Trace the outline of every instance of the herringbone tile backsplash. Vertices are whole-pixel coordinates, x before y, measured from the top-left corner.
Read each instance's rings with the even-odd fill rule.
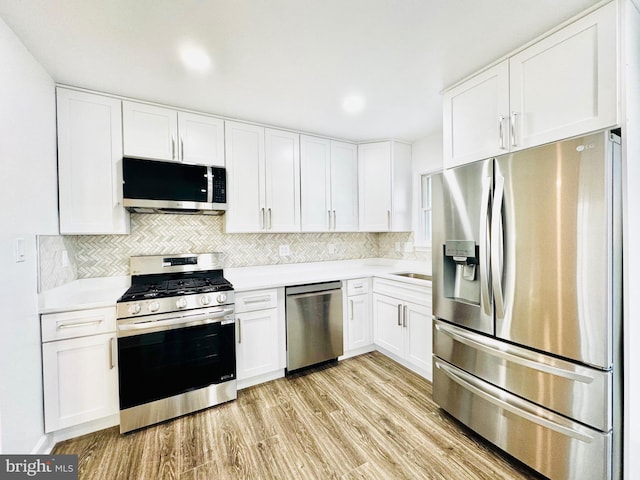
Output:
[[[131,214],[131,235],[40,236],[39,241],[40,271],[40,290],[53,288],[77,278],[129,275],[129,256],[181,253],[222,252],[223,267],[234,267],[382,257],[416,259],[416,254],[395,253],[394,244],[411,240],[411,233],[378,234],[374,233],[302,233],[280,234],[225,234],[223,227],[223,217],[196,215],[177,215]],[[279,245],[289,245],[291,255],[283,257],[279,256]],[[67,251],[71,264],[62,268],[61,257],[63,249]]]

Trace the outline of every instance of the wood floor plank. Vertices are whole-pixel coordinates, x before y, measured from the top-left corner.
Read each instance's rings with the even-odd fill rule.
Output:
[[[53,454],[79,454],[79,478],[83,480],[195,479],[263,479],[267,480],[298,479],[336,479],[521,480],[542,478],[474,434],[437,407],[431,399],[431,383],[381,354],[372,352],[337,363],[318,367],[240,391],[237,400],[121,436],[116,427],[62,442],[54,448]]]

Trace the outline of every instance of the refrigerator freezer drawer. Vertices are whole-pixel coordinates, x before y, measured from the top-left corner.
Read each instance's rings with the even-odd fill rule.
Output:
[[[613,426],[612,372],[599,370],[575,364],[462,329],[450,324],[435,320],[433,326],[434,355],[467,372],[539,405],[602,431],[610,431]]]
[[[445,410],[466,425],[511,455],[552,480],[609,480],[613,477],[610,470],[612,451],[612,435],[588,428],[491,385],[433,356],[433,399]]]

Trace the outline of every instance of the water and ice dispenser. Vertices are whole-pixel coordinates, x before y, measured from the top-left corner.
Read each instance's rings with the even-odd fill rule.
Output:
[[[480,304],[479,252],[479,248],[474,241],[454,240],[447,240],[443,246],[444,251],[443,260],[443,268],[444,296],[454,300],[477,305]]]

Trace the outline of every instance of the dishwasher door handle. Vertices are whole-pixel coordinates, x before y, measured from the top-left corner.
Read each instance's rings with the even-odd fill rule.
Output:
[[[339,289],[334,289],[332,290],[323,290],[315,292],[306,293],[294,294],[288,294],[287,297],[290,298],[301,299],[311,297],[315,297],[323,295],[329,295],[333,293]]]
[[[342,288],[342,281],[332,281],[330,282],[318,283],[286,287],[285,291],[287,297],[300,295],[301,294],[311,293],[315,293],[334,290],[338,290]]]

